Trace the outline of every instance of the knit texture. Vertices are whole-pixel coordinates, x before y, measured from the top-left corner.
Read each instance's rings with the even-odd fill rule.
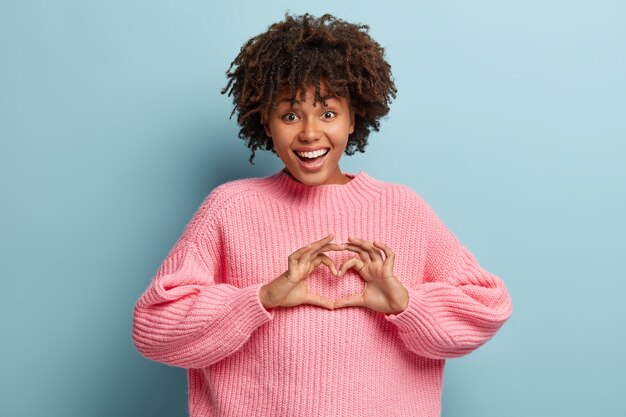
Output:
[[[364,172],[346,175],[352,180],[345,184],[309,186],[291,179],[284,170],[267,177],[232,181],[215,188],[203,201],[136,304],[133,316],[132,338],[137,349],[145,358],[188,369],[189,412],[191,417],[292,416],[407,416],[433,417],[441,415],[442,382],[445,360],[470,353],[491,339],[512,313],[511,301],[502,280],[484,269],[417,193],[402,185],[376,180]],[[394,273],[409,290],[409,305],[402,313],[387,315],[359,307],[331,310],[310,306],[266,310],[259,300],[259,288],[287,270],[287,257],[297,249],[333,233],[335,242],[344,243],[349,236],[387,244],[395,253]],[[357,272],[350,270],[339,279],[322,264],[307,279],[310,291],[334,299],[363,291],[364,285]],[[356,254],[350,251],[326,252],[337,266]]]

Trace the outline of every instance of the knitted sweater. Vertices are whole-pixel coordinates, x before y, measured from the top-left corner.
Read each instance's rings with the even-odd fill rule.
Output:
[[[379,181],[362,172],[348,175],[349,183],[311,186],[294,181],[283,170],[269,177],[237,180],[218,186],[205,198],[134,307],[132,338],[137,349],[145,358],[188,369],[189,412],[191,417],[228,416],[398,416],[433,417],[441,414],[442,381],[445,359],[465,355],[487,342],[508,319],[513,308],[503,281],[483,268],[417,193],[402,185]],[[259,288],[287,270],[287,258],[292,252],[331,233],[335,242],[344,243],[349,236],[387,244],[395,253],[394,273],[409,290],[409,305],[402,313],[385,315],[359,306],[332,310],[311,306],[265,309],[259,299]],[[353,269],[338,279],[322,263],[307,277],[309,291],[335,299],[362,291],[364,283]],[[326,252],[338,267],[344,260],[357,255],[351,251]]]

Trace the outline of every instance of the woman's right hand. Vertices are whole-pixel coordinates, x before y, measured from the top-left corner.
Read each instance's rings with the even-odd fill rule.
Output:
[[[299,249],[288,256],[288,270],[270,282],[261,287],[259,293],[261,302],[266,308],[283,307],[291,307],[304,304],[313,305],[333,310],[334,301],[322,296],[310,293],[305,278],[318,266],[323,262],[336,277],[338,272],[335,265],[329,257],[322,252],[333,250],[338,251],[346,249],[346,245],[330,243],[334,237],[332,234],[324,238]]]

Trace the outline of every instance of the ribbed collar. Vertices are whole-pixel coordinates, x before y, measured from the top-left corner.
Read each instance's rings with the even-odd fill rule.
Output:
[[[306,185],[293,179],[283,169],[272,176],[263,178],[265,184],[272,197],[297,207],[313,210],[331,210],[340,211],[366,205],[376,199],[385,189],[387,184],[371,177],[364,171],[357,173],[343,173],[352,180],[344,184]]]

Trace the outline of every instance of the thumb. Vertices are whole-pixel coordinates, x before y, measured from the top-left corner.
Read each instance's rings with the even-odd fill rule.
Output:
[[[333,301],[325,297],[315,294],[308,293],[305,297],[301,304],[305,304],[312,305],[325,308],[331,310],[335,307]]]
[[[344,262],[340,267],[338,274],[339,277],[343,276],[347,270],[351,268],[355,268],[358,271],[363,268],[364,264],[359,258],[355,257],[353,257]]]
[[[340,298],[334,301],[334,306],[335,309],[346,307],[364,307],[365,303],[362,294],[352,295]]]

